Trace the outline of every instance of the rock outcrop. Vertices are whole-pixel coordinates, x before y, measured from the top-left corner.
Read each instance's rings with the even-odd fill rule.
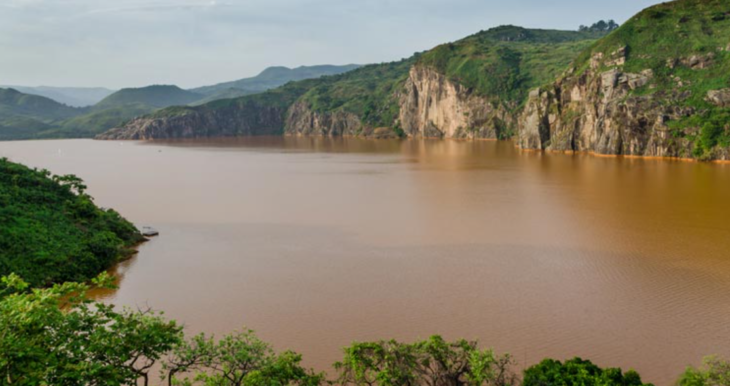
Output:
[[[695,111],[689,107],[682,107],[683,103],[664,103],[668,101],[682,101],[690,97],[689,93],[678,88],[669,92],[656,93],[643,96],[632,91],[644,87],[652,87],[653,73],[650,69],[637,73],[628,73],[621,70],[626,50],[619,49],[607,58],[597,55],[592,58],[589,68],[580,74],[572,70],[550,87],[532,91],[520,119],[520,129],[518,135],[518,146],[524,149],[591,152],[599,154],[691,158],[694,145],[685,135],[679,135],[668,126],[669,122],[691,116]],[[710,98],[721,100],[721,96],[713,94]],[[716,158],[725,159],[726,155],[718,154]]]
[[[500,138],[506,135],[510,128],[514,126],[515,118],[499,103],[493,104],[484,97],[476,95],[470,90],[457,83],[451,81],[445,76],[428,67],[416,65],[411,70],[400,99],[399,123],[405,134],[412,137],[465,138]]]
[[[177,114],[170,114],[159,117],[153,115],[135,119],[128,123],[124,127],[112,129],[98,136],[97,139],[109,140],[113,139],[132,140],[167,139],[241,136],[250,135],[280,135],[283,129],[285,109],[267,105],[250,103],[242,104],[232,104],[224,108],[213,109],[199,108],[189,108]]]
[[[287,135],[292,135],[339,136],[355,136],[363,134],[364,126],[357,115],[340,110],[331,112],[318,112],[312,109],[306,102],[298,101],[287,111],[284,133]]]

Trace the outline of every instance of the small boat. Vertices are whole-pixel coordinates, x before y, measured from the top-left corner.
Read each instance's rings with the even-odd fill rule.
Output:
[[[151,227],[147,226],[146,226],[144,227],[143,227],[141,232],[143,236],[148,237],[154,237],[159,235],[159,232],[155,229]]]

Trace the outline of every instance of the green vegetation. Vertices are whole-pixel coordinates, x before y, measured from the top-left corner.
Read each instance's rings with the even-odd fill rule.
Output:
[[[578,30],[580,32],[611,32],[617,29],[619,26],[614,20],[604,21],[606,20],[601,20],[589,26],[581,25]]]
[[[97,103],[115,91],[99,87],[94,88],[78,87],[57,87],[41,86],[37,87],[15,86],[0,86],[3,88],[11,88],[25,94],[42,96],[63,104],[74,107],[86,107],[91,106]]]
[[[633,370],[623,373],[621,369],[615,368],[602,369],[590,362],[579,358],[575,358],[564,363],[551,359],[546,359],[539,364],[531,367],[524,371],[523,386],[570,385],[597,386],[607,385],[626,386],[643,386],[640,375]]]
[[[14,89],[0,89],[0,140],[31,138],[41,135],[46,131],[55,127],[59,122],[83,113],[85,110],[70,107],[41,96],[24,94]]]
[[[155,111],[155,108],[141,103],[132,103],[124,105],[100,109],[94,108],[89,113],[66,120],[62,122],[60,127],[48,130],[42,133],[44,138],[85,138],[92,137],[111,128],[117,127],[136,117],[144,115]]]
[[[133,118],[153,112],[159,108],[180,104],[186,104],[201,98],[201,96],[172,86],[153,86],[139,89],[125,89],[111,95],[93,107],[81,108],[70,107],[41,96],[24,94],[12,89],[0,89],[0,140],[34,139],[43,138],[88,138],[114,127],[121,126]]]
[[[707,100],[708,91],[730,88],[730,16],[726,0],[682,0],[660,4],[646,9],[580,55],[575,64],[581,72],[587,69],[592,57],[598,53],[604,56],[602,71],[617,66],[611,62],[613,53],[625,46],[627,55],[623,70],[632,74],[651,69],[654,75],[649,85],[635,90],[633,94],[639,96],[651,95],[659,102],[678,110],[689,109],[695,113],[670,124],[678,137],[686,137],[695,143],[694,156],[698,158],[711,158],[711,153],[716,146],[726,147],[730,136],[727,132],[730,113],[729,105],[716,105]]]
[[[314,79],[326,76],[336,75],[357,69],[360,65],[346,65],[342,66],[328,65],[320,65],[316,66],[303,66],[292,69],[285,67],[270,67],[266,69],[258,75],[254,77],[202,87],[190,90],[196,93],[205,95],[210,98],[222,99],[227,95],[234,97],[264,92],[281,86],[289,82],[310,79]]]
[[[154,108],[162,108],[177,105],[186,105],[194,102],[204,97],[200,94],[181,89],[177,86],[161,85],[147,86],[149,87],[123,89],[112,94],[104,99],[94,106],[94,110],[102,110],[107,108],[142,104]]]
[[[480,350],[476,342],[461,340],[449,343],[439,336],[433,336],[427,340],[410,344],[401,343],[394,341],[385,341],[365,343],[355,343],[344,350],[344,360],[333,365],[339,374],[336,384],[347,385],[504,385],[518,385],[516,374],[511,370],[512,360],[509,355],[498,356],[491,350]]]
[[[703,362],[703,366],[699,368],[689,367],[681,377],[678,382],[678,386],[719,386],[730,385],[730,362],[715,356],[705,357]]]
[[[397,62],[365,66],[353,71],[340,75],[324,78],[308,91],[300,100],[309,104],[314,111],[323,112],[345,111],[356,115],[366,124],[373,127],[387,127],[392,126],[398,116],[398,109],[397,92],[401,89],[407,78],[410,67],[415,63],[415,57]]]
[[[495,104],[501,104],[513,110],[522,105],[531,89],[547,84],[564,71],[576,56],[604,34],[603,32],[583,32],[527,29],[513,26],[503,26],[475,34],[457,42],[442,45],[423,54],[418,60],[419,64],[429,66],[444,74],[452,80],[463,85],[488,98]]]
[[[416,386],[647,386],[636,371],[623,372],[616,368],[601,368],[588,361],[577,358],[563,362],[548,359],[524,370],[521,379],[513,369],[514,363],[510,355],[498,355],[489,349],[480,349],[476,343],[463,340],[449,342],[438,336],[414,343],[391,341],[355,343],[344,349],[342,360],[334,365],[334,379],[328,381],[325,375],[303,367],[301,355],[291,351],[277,353],[248,329],[218,338],[204,334],[186,337],[180,324],[164,318],[162,314],[149,310],[118,310],[113,306],[90,300],[86,295],[92,286],[73,283],[59,284],[43,289],[34,289],[16,275],[2,277],[0,286],[0,365],[4,385],[107,385],[112,386],[152,384],[158,379],[168,386],[317,386],[321,385]],[[708,357],[701,368],[688,368],[678,380],[678,386],[724,386],[730,384],[730,363],[715,357]],[[112,288],[112,278],[104,273],[92,281],[94,287]]]
[[[66,281],[86,281],[111,266],[121,258],[133,252],[132,248],[144,239],[135,227],[114,211],[101,209],[94,204],[92,198],[85,193],[86,186],[75,176],[52,176],[48,171],[32,169],[0,158],[0,249],[0,275],[19,274],[36,287]]]
[[[365,66],[345,73],[297,82],[291,82],[279,88],[263,93],[230,100],[220,100],[205,104],[194,109],[179,107],[165,109],[152,114],[153,119],[197,112],[211,111],[232,106],[278,107],[286,109],[296,102],[303,102],[316,112],[325,113],[347,112],[355,115],[367,126],[374,128],[387,127],[398,133],[403,133],[397,125],[400,104],[399,97],[411,69],[415,65],[430,66],[477,93],[486,96],[494,103],[501,103],[513,110],[518,108],[525,100],[530,89],[547,83],[560,73],[580,51],[591,45],[604,32],[588,32],[537,30],[508,26],[484,31],[457,42],[440,46],[430,51],[396,62]]]

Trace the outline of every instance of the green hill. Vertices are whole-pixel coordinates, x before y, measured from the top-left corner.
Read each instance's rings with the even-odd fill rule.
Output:
[[[16,273],[35,286],[66,281],[86,281],[108,268],[122,257],[132,252],[132,248],[143,239],[135,227],[112,210],[99,209],[84,191],[83,182],[72,176],[53,176],[45,171],[34,170],[0,158],[0,249],[0,276]]]
[[[359,65],[345,65],[341,66],[331,65],[319,65],[315,66],[303,66],[292,69],[280,66],[267,68],[257,76],[219,84],[192,89],[190,91],[218,99],[222,99],[227,96],[241,96],[263,92],[283,85],[289,82],[302,80],[319,78],[323,76],[335,75],[347,72],[360,67]],[[233,95],[235,92],[231,90],[237,90],[237,95]]]
[[[92,106],[113,93],[115,91],[99,87],[94,88],[74,87],[58,87],[40,86],[36,87],[16,86],[0,86],[1,87],[12,88],[23,93],[28,94],[42,96],[63,104],[74,107],[85,107]]]
[[[40,120],[53,121],[72,117],[79,114],[82,110],[67,106],[45,97],[34,95],[25,94],[13,89],[0,89],[0,112],[10,115],[24,116],[36,118]]]
[[[601,32],[582,32],[551,30],[528,29],[514,26],[502,26],[475,34],[457,42],[441,45],[421,56],[418,63],[432,68],[456,82],[496,102],[520,104],[525,100],[530,89],[549,83],[568,66],[577,55],[605,34]]]
[[[575,61],[573,69],[540,93],[532,102],[525,117],[525,123],[543,120],[538,111],[557,113],[551,124],[539,127],[526,123],[520,143],[523,147],[594,152],[604,154],[673,157],[706,159],[730,159],[730,32],[730,3],[726,0],[679,0],[653,6],[639,13],[615,31],[581,53]]]
[[[186,91],[174,86],[151,86],[138,89],[124,89],[109,96],[93,107],[81,108],[73,108],[44,97],[22,93],[13,89],[0,89],[0,140],[36,139],[41,138],[88,138],[114,127],[121,125],[136,117],[153,112],[159,108],[173,105],[186,104],[199,99],[200,95]]]
[[[176,86],[164,85],[154,85],[152,86],[137,88],[127,88],[116,92],[105,98],[94,106],[94,110],[100,110],[112,107],[116,107],[134,104],[141,104],[156,108],[162,108],[175,105],[186,105],[194,102],[204,97],[200,94],[184,90]]]
[[[101,138],[155,138],[160,137],[265,134],[365,135],[372,136],[415,135],[495,137],[493,116],[500,115],[513,129],[517,109],[526,99],[529,89],[548,82],[564,70],[575,57],[603,34],[594,32],[535,30],[507,26],[484,31],[456,42],[442,45],[430,51],[397,62],[365,66],[345,73],[292,84],[254,96],[246,96],[221,104],[215,102],[185,110],[188,120],[181,118],[179,109],[162,110],[129,123],[127,131],[122,127],[105,134]],[[418,90],[416,68],[427,68],[430,75],[440,79],[429,83],[456,90],[455,104],[465,100],[469,101],[466,110],[454,105],[450,108],[463,110],[466,115],[473,113],[461,126],[457,134],[430,122],[415,122],[415,116],[427,115],[429,106],[410,99],[422,97],[442,98],[445,90]],[[277,119],[250,116],[256,111],[239,108],[254,103],[260,106],[268,98],[277,100]],[[233,128],[242,121],[266,121],[267,130]],[[227,116],[229,128],[205,126],[220,123],[210,117]],[[507,106],[493,109],[481,108],[491,103]],[[480,131],[468,131],[478,125],[484,128]],[[292,101],[287,105],[279,105],[282,100]],[[499,135],[508,135],[507,129]]]
[[[0,140],[35,138],[46,131],[58,126],[63,120],[83,114],[85,110],[67,106],[45,97],[34,95],[25,94],[13,89],[0,89]]]

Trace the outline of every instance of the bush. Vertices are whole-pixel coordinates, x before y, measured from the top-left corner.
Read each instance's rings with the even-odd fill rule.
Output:
[[[589,361],[579,358],[575,358],[564,363],[551,359],[546,359],[539,364],[529,368],[524,371],[524,375],[523,386],[557,386],[570,385],[593,386],[640,386],[644,385],[639,374],[632,370],[622,374],[621,369],[615,368],[602,369]]]

